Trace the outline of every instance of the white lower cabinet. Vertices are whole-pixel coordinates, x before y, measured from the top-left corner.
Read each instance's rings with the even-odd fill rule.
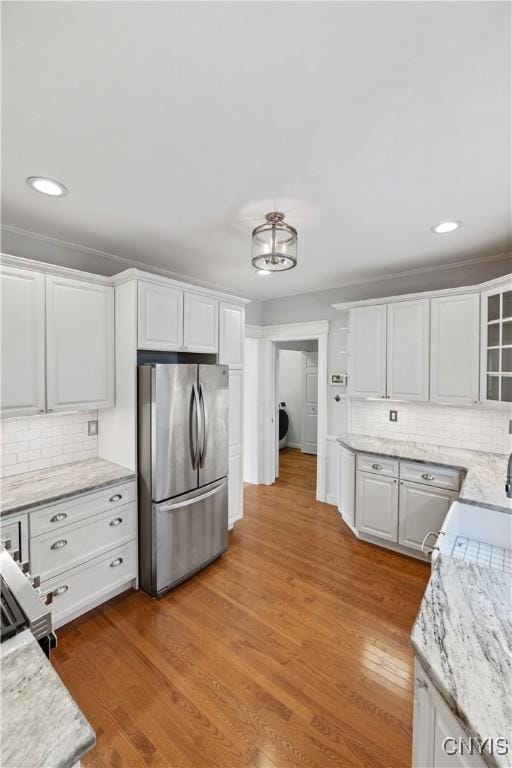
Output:
[[[135,577],[137,570],[137,542],[133,541],[114,549],[50,579],[41,581],[41,588],[46,592],[52,592],[52,623],[55,628],[61,626],[113,596],[116,592],[126,588]]]
[[[243,517],[243,477],[242,473],[243,469],[242,456],[241,450],[236,449],[230,449],[229,461],[228,492],[228,524],[230,529],[235,522]]]
[[[137,584],[137,506],[135,481],[130,481],[91,493],[78,496],[30,513],[29,561],[31,573],[40,577],[42,590],[52,593],[52,618],[55,627],[61,626],[121,591]]]
[[[461,724],[453,714],[427,677],[417,660],[415,660],[415,671],[412,768],[483,768],[486,764],[478,752],[479,747],[476,741],[467,736]]]
[[[399,529],[398,544],[420,551],[424,537],[430,531],[438,532],[452,503],[457,497],[457,493],[412,482],[400,481],[399,510]]]
[[[398,479],[364,472],[357,472],[356,513],[358,531],[393,542],[397,542],[398,526]]]
[[[344,521],[353,528],[355,524],[355,457],[353,453],[341,446],[340,451],[339,510]]]

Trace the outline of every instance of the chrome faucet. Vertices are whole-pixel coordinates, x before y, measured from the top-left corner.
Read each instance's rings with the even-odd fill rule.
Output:
[[[508,498],[512,498],[512,452],[509,457],[507,471],[507,476],[505,486],[505,493]]]

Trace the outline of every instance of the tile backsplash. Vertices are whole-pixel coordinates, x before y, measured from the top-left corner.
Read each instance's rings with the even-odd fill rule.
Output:
[[[80,412],[6,419],[0,421],[0,478],[95,457],[98,452],[97,436],[88,436],[88,420],[97,420],[97,411]]]
[[[500,453],[509,453],[512,449],[512,436],[508,434],[509,423],[512,413],[509,409],[496,409],[474,406],[467,407],[445,406],[429,404],[350,399],[350,431],[354,433],[387,438],[393,437],[399,439],[451,447],[456,447]],[[391,409],[398,411],[398,419],[397,423],[389,421],[389,413]]]

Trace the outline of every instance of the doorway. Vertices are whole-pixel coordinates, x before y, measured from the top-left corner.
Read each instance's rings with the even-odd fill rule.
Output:
[[[277,480],[284,475],[303,475],[307,480],[308,486],[316,487],[316,460],[318,449],[318,342],[314,339],[275,342],[275,399],[276,407],[275,474]]]

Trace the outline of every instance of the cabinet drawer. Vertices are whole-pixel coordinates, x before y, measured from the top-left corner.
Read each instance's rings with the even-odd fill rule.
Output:
[[[393,477],[398,477],[398,461],[378,456],[362,454],[358,454],[357,459],[357,470]]]
[[[41,588],[45,591],[52,591],[53,601],[51,605],[53,626],[62,625],[66,621],[84,612],[100,602],[103,596],[132,579],[136,578],[137,572],[137,547],[136,542],[132,541],[86,563],[63,573],[58,576],[41,582]]]
[[[38,536],[44,533],[56,530],[87,517],[106,511],[114,510],[136,499],[136,484],[134,480],[129,482],[111,486],[107,488],[63,501],[30,513],[30,533],[32,537]]]
[[[137,523],[137,505],[132,503],[113,510],[109,510],[93,517],[30,539],[30,563],[32,573],[40,575],[41,580],[50,578],[63,571],[76,566],[136,537]]]
[[[456,491],[460,489],[460,472],[454,469],[410,462],[400,462],[400,479],[407,480]]]

